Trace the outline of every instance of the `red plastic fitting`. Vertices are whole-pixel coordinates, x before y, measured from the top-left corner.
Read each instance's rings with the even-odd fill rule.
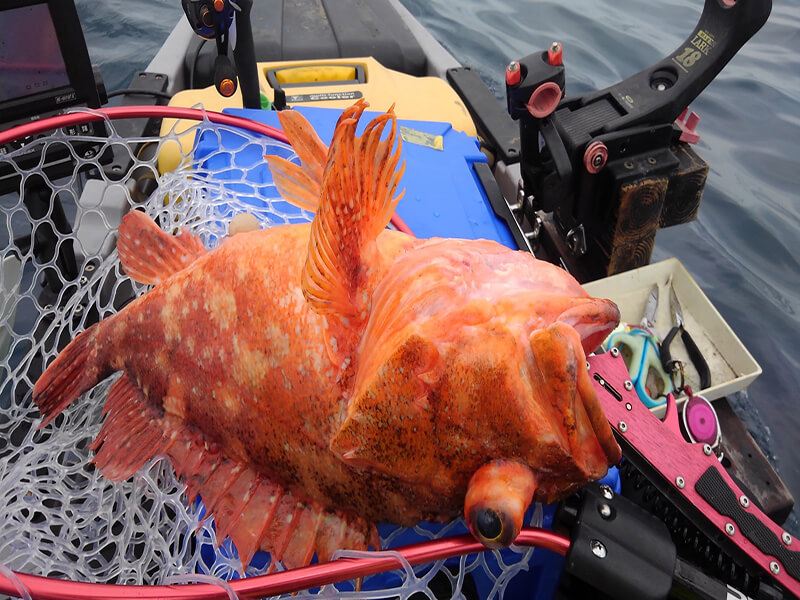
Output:
[[[518,61],[512,61],[507,66],[505,74],[506,78],[506,82],[508,86],[514,86],[518,84],[521,80],[521,70],[520,65]]]
[[[594,141],[587,146],[584,156],[584,165],[587,171],[592,174],[596,174],[602,170],[606,164],[608,157],[608,150],[606,145],[600,141]]]
[[[551,66],[563,66],[563,48],[560,42],[553,42],[547,51],[548,55],[548,61]]]

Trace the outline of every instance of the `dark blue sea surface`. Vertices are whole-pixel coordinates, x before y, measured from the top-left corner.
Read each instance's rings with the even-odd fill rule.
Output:
[[[691,224],[659,231],[653,261],[676,256],[686,267],[761,366],[764,373],[750,386],[748,396],[736,405],[742,417],[796,498],[800,499],[800,462],[798,456],[800,409],[798,341],[800,329],[800,0],[785,0],[774,5],[770,20],[691,106],[700,115],[698,151],[711,167],[698,219]],[[563,43],[568,95],[604,88],[661,59],[678,47],[692,30],[702,10],[702,0],[572,0],[568,2],[544,0],[402,0],[405,5],[460,62],[475,69],[501,100],[504,94],[503,71],[507,62],[545,48],[555,39]],[[77,1],[92,59],[100,65],[109,91],[127,86],[133,73],[145,67],[182,14],[178,0],[108,0],[101,2]],[[787,524],[796,536],[800,533],[796,519]]]

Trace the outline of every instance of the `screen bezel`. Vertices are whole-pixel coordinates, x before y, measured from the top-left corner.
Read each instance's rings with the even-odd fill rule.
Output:
[[[72,106],[81,105],[100,109],[101,103],[90,58],[76,8],[73,0],[5,0],[0,7],[0,19],[4,11],[38,5],[47,4],[69,80],[68,85],[0,102],[0,123],[7,123],[48,113]]]

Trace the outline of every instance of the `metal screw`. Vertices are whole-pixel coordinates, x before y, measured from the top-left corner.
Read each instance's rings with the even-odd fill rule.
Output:
[[[92,149],[87,149],[84,153],[84,158],[88,159],[92,158],[95,154],[95,151]]]
[[[612,500],[614,494],[612,489],[608,486],[604,484],[600,486],[600,490],[603,497],[608,500]]]
[[[620,421],[618,425],[618,428],[620,432],[625,433],[627,430],[627,425],[624,421]]]
[[[725,528],[726,533],[730,536],[733,536],[735,533],[735,528],[733,524],[729,522],[730,523],[726,523]]]
[[[782,540],[784,544],[788,546],[792,544],[792,536],[787,532],[783,532],[782,535]]]
[[[656,87],[657,91],[665,91],[667,88],[666,83],[665,85],[662,81],[661,83],[658,83]]]
[[[709,456],[711,455],[713,451],[712,447],[708,444],[704,444],[703,449],[703,451],[705,455]]]
[[[44,304],[43,310],[48,311],[52,309],[53,307],[53,305],[51,304],[46,304],[45,306]]]
[[[602,518],[607,519],[611,517],[612,512],[610,506],[604,503],[600,505],[598,509],[600,514]]]
[[[632,381],[628,380],[626,380],[623,385],[624,385],[625,390],[630,391],[633,389],[633,385]]]
[[[603,543],[598,540],[591,540],[591,549],[593,554],[597,557],[601,559],[605,558],[607,554],[607,550]]]
[[[617,347],[612,347],[610,351],[611,356],[615,358],[616,358],[620,355],[619,350]]]
[[[678,476],[675,481],[677,487],[681,489],[685,488],[685,481],[683,477],[682,476]]]
[[[75,315],[80,314],[82,313],[84,309],[83,305],[78,304],[75,308],[74,311]]]
[[[749,507],[750,502],[748,498],[744,495],[742,495],[739,500],[741,505],[746,508]]]
[[[626,406],[626,410],[631,411],[632,409],[632,404],[630,403],[626,403],[625,408]]]
[[[775,575],[778,575],[780,572],[780,568],[779,564],[775,561],[771,561],[770,564],[770,568],[771,572]]]
[[[518,62],[517,61],[513,61],[509,63],[507,67],[507,71],[514,72],[518,70],[519,70],[520,66]]]
[[[553,52],[557,52],[561,49],[561,45],[557,42],[553,42],[550,47],[550,50]]]
[[[88,278],[85,276],[81,276],[79,279],[80,286],[81,285],[86,285],[88,282]]]

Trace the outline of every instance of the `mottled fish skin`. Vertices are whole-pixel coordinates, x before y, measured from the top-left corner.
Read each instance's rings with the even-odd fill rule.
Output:
[[[126,447],[143,440],[166,452],[194,492],[213,494],[225,511],[225,529],[250,546],[260,543],[295,565],[306,564],[315,550],[324,559],[336,545],[363,547],[376,536],[373,523],[386,521],[408,526],[425,519],[448,520],[462,513],[469,480],[483,465],[505,459],[529,469],[536,484],[533,498],[550,501],[565,496],[589,480],[600,478],[621,455],[589,380],[584,359],[617,324],[620,313],[612,302],[590,298],[571,276],[555,267],[487,240],[416,239],[384,228],[396,204],[395,117],[386,114],[370,124],[362,139],[354,136],[363,103],[344,113],[326,160],[314,157],[313,179],[325,163],[323,180],[304,181],[301,170],[270,159],[272,170],[286,169],[295,193],[309,203],[312,190],[323,190],[315,223],[237,233],[206,255],[189,233],[174,241],[140,213],[127,216],[120,231],[120,255],[128,271],[157,284],[151,291],[77,337],[46,371],[33,391],[47,423],[71,401],[115,370],[125,372],[109,399],[107,424],[98,439],[100,466],[116,477],[127,477],[147,456],[147,448],[131,448],[132,458],[117,463],[105,446],[120,441]],[[152,268],[136,251],[139,232],[150,246],[171,255]],[[138,415],[136,436],[125,436],[124,412]],[[322,153],[322,143],[309,135],[304,153]],[[203,458],[194,457],[197,443],[207,447]],[[292,117],[292,128],[311,127]],[[383,128],[391,121],[391,132],[382,142]],[[225,496],[233,489],[244,498]]]

